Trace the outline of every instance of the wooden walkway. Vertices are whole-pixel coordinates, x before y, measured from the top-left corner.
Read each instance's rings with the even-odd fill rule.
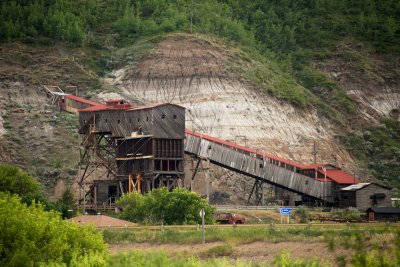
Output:
[[[221,140],[219,143],[217,138],[207,140],[186,130],[186,137],[184,147],[185,153],[193,155],[199,158],[208,160],[214,164],[241,174],[246,175],[260,181],[268,183],[288,190],[299,194],[308,196],[328,202],[333,202],[333,187],[331,182],[325,182],[316,180],[279,166],[269,163],[262,159],[245,151],[226,146],[226,141]]]

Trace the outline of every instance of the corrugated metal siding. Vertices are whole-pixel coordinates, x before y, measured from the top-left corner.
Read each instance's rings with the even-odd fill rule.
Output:
[[[378,207],[390,207],[391,205],[391,197],[390,190],[386,188],[375,185],[376,184],[372,184],[368,186],[367,186],[356,191],[356,200],[357,208],[360,209],[366,209],[373,206]],[[383,199],[379,199],[375,205],[374,204],[373,199],[369,198],[372,196],[377,193],[383,193],[387,196]]]
[[[283,187],[295,192],[330,202],[333,202],[332,191],[332,184],[329,182],[322,182],[289,170],[266,162],[261,159],[247,155],[207,140],[202,139],[199,137],[188,134],[186,134],[185,145],[185,153],[193,154],[201,158],[207,158],[213,163],[264,181],[275,185]]]
[[[130,136],[132,132],[136,132],[141,127],[143,134],[149,134],[156,138],[181,139],[185,137],[184,133],[185,121],[185,108],[174,105],[164,105],[152,108],[139,110],[106,110],[94,112],[80,112],[80,126],[84,126],[84,121],[88,121],[91,115],[95,113],[96,115],[96,124],[95,129],[99,132],[111,132],[114,137],[121,137]]]

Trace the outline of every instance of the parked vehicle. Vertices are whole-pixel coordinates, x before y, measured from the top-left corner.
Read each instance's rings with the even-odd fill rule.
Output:
[[[216,213],[214,216],[217,222],[221,223],[222,224],[241,224],[245,223],[245,218],[241,216],[237,215],[233,213]]]

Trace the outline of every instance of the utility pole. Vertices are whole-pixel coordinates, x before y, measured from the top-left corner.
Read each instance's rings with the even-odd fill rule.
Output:
[[[338,167],[337,162],[337,155],[333,154],[332,153],[332,157],[334,161],[335,166]]]
[[[81,184],[82,187],[83,185],[83,213],[86,214],[86,200],[85,185],[85,181],[82,186]]]
[[[207,166],[205,172],[206,181],[207,187],[206,186],[207,198],[207,203],[210,203],[210,186],[209,175],[210,163],[208,158],[207,161]]]
[[[204,208],[201,208],[200,214],[202,221],[202,244],[205,244],[205,218],[204,220],[205,213]]]
[[[317,151],[316,146],[316,142],[314,139],[313,146],[313,150],[314,164],[316,164],[316,157]]]
[[[193,0],[191,2],[190,17],[190,34],[192,34],[192,28],[193,14]]]

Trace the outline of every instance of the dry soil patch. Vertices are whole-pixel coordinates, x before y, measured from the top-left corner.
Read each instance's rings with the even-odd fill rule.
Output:
[[[275,258],[283,252],[289,252],[292,258],[312,259],[315,257],[322,261],[332,263],[336,261],[336,257],[341,256],[350,256],[352,252],[342,249],[338,249],[333,252],[328,249],[325,243],[321,242],[281,242],[277,243],[255,242],[254,243],[233,245],[234,249],[232,254],[227,258],[234,259],[239,259],[247,261],[272,263]],[[225,243],[221,242],[212,242],[214,243],[200,244],[161,244],[139,243],[115,244],[109,245],[109,249],[112,255],[113,254],[135,250],[151,251],[154,252],[164,251],[167,255],[175,257],[180,255],[185,257],[194,256],[198,256],[204,259],[204,254],[211,248]]]

